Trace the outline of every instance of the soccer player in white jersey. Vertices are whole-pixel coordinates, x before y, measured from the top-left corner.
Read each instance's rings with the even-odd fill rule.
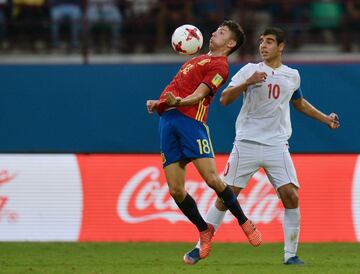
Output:
[[[297,257],[297,251],[300,227],[300,214],[298,196],[299,184],[296,173],[288,148],[288,141],[292,132],[290,117],[290,101],[298,111],[325,124],[332,129],[339,128],[339,120],[337,115],[333,113],[326,115],[314,107],[303,97],[300,87],[300,77],[298,71],[282,64],[282,54],[285,46],[284,33],[280,28],[267,28],[260,37],[259,51],[263,61],[259,63],[250,63],[241,68],[233,77],[229,85],[223,92],[220,99],[221,104],[225,106],[233,102],[243,94],[243,105],[236,121],[236,135],[232,151],[229,157],[224,178],[225,182],[232,187],[236,196],[245,187],[250,179],[260,168],[264,168],[269,180],[277,192],[285,209],[283,221],[284,241],[284,264],[291,265],[297,265],[305,263]],[[214,205],[209,208],[205,219],[217,230],[225,215],[227,209],[218,198]],[[184,255],[184,262],[195,265],[199,260],[197,246]]]

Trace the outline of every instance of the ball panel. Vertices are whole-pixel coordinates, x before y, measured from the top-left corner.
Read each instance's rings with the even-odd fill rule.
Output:
[[[194,26],[189,24],[185,24],[177,28],[174,32],[172,36],[172,46],[176,52],[180,53],[181,54],[191,55],[197,53],[201,49],[203,42],[203,38],[202,34],[198,28]]]

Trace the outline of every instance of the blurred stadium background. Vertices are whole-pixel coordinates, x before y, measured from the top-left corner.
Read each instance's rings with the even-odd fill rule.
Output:
[[[360,113],[359,107],[360,65],[360,0],[293,0],[183,0],[0,0],[0,129],[0,242],[46,241],[97,242],[194,242],[198,235],[177,209],[169,196],[158,153],[157,115],[149,116],[145,108],[145,100],[156,98],[187,57],[177,55],[171,48],[170,35],[176,27],[185,23],[190,23],[199,27],[207,42],[213,30],[225,19],[230,18],[242,23],[248,38],[247,45],[231,58],[231,76],[246,62],[258,62],[257,37],[264,27],[271,25],[281,27],[286,31],[288,40],[284,61],[301,72],[304,97],[325,113],[338,112],[342,126],[336,131],[331,131],[323,125],[292,111],[293,131],[290,147],[302,187],[300,193],[302,216],[301,243],[325,243],[342,242],[356,244],[360,241]],[[240,198],[245,210],[263,232],[266,243],[282,243],[281,217],[283,212],[280,202],[269,185],[264,172],[260,170]],[[218,172],[222,172],[234,137],[234,124],[241,102],[223,109],[215,99],[208,120],[217,157]],[[205,212],[215,197],[190,165],[187,180],[188,190],[198,202],[201,212]],[[245,242],[234,221],[228,215],[223,226],[216,235],[215,242]],[[2,268],[7,266],[5,260],[0,261]],[[201,51],[207,52],[206,42]]]
[[[161,61],[171,58],[169,54],[174,54],[169,46],[169,38],[174,29],[183,23],[190,22],[201,29],[206,41],[212,32],[224,18],[231,18],[242,24],[248,37],[248,42],[236,59],[253,58],[257,52],[257,36],[265,26],[274,25],[284,28],[288,36],[288,53],[317,55],[335,56],[341,53],[355,53],[359,51],[359,3],[355,0],[338,1],[334,0],[296,0],[292,1],[278,0],[269,1],[259,0],[186,0],[182,1],[168,0],[0,0],[0,51],[7,61],[19,55],[29,55],[33,57],[53,56],[58,61],[60,57],[81,56],[85,59],[90,56],[103,56],[111,54],[115,62],[129,58],[129,54],[143,55],[150,54],[166,54],[166,57],[155,57]]]

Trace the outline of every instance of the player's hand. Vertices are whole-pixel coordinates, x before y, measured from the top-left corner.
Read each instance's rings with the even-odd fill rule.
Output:
[[[337,129],[340,125],[339,118],[337,114],[336,113],[332,113],[328,116],[330,121],[328,124],[328,127],[332,129]]]
[[[265,82],[267,77],[267,74],[264,72],[257,71],[253,73],[252,76],[249,77],[246,81],[247,84],[250,85],[256,84],[258,83]]]
[[[158,104],[158,100],[147,100],[146,103],[146,105],[148,113],[152,114],[156,109]]]
[[[165,98],[165,102],[170,106],[174,106],[178,105],[178,104],[181,99],[180,97],[175,97],[171,92],[167,92],[169,93],[166,93]]]

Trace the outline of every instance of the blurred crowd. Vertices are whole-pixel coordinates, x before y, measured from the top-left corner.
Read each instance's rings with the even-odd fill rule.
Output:
[[[84,48],[94,52],[133,53],[144,53],[165,52],[169,51],[171,34],[176,27],[185,23],[189,23],[199,27],[206,42],[214,29],[225,19],[233,19],[237,21],[244,27],[248,41],[242,50],[244,54],[254,54],[257,50],[257,41],[259,33],[268,25],[282,27],[287,33],[289,49],[295,51],[307,44],[326,45],[333,45],[341,52],[359,51],[360,13],[360,0],[291,0],[132,0],[0,0],[0,52],[25,51],[44,53],[56,51],[77,52]]]

